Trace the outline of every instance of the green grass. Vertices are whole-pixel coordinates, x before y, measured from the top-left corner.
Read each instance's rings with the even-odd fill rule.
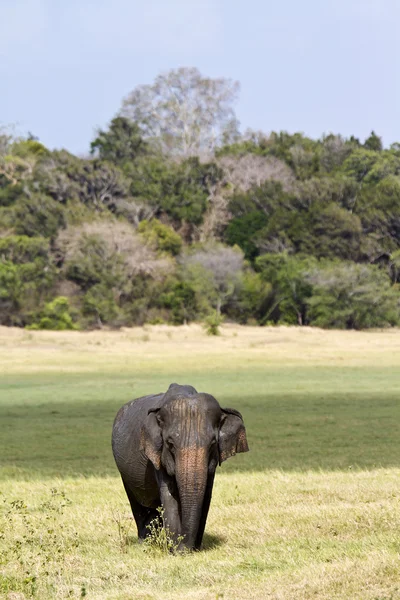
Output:
[[[400,371],[397,367],[400,349],[393,333],[320,332],[307,330],[223,328],[222,338],[208,338],[200,328],[153,328],[145,329],[149,339],[141,343],[142,331],[94,334],[30,334],[1,330],[0,339],[8,349],[0,359],[0,490],[4,500],[0,520],[0,597],[8,600],[68,598],[114,599],[225,598],[351,599],[386,600],[400,598],[399,532],[400,526]],[[111,453],[110,438],[113,419],[120,405],[132,398],[166,389],[171,382],[187,383],[215,395],[222,406],[240,409],[244,417],[251,451],[225,462],[218,472],[202,552],[186,556],[166,556],[146,551],[137,541],[128,506]]]
[[[267,367],[263,369],[249,369],[244,373],[219,372],[199,376],[197,372],[174,371],[177,382],[188,383],[216,395],[222,405],[237,408],[242,411],[248,431],[251,453],[226,462],[223,468],[226,472],[270,469],[297,470],[389,467],[400,465],[400,446],[398,439],[400,373],[390,368],[378,367],[289,368],[276,370]],[[1,478],[13,476],[29,478],[113,475],[115,471],[110,445],[110,435],[113,419],[118,409],[125,401],[149,392],[166,390],[170,382],[166,377],[149,373],[138,382],[134,375],[90,373],[82,374],[18,375],[18,381],[11,381],[9,377],[0,377],[0,420],[3,429],[0,456]]]

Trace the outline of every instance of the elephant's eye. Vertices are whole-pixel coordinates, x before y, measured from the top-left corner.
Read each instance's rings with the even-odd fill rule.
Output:
[[[175,450],[175,448],[173,444],[172,439],[171,441],[170,439],[166,441],[167,446],[171,453],[174,454]]]

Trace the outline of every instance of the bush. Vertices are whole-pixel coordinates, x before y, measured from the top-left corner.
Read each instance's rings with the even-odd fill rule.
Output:
[[[70,330],[77,329],[77,327],[74,323],[73,317],[71,313],[71,309],[67,298],[61,296],[56,298],[52,301],[46,304],[43,310],[38,317],[38,321],[33,323],[27,327],[27,329],[36,330],[42,329],[49,330]]]
[[[216,336],[220,335],[220,331],[219,328],[222,324],[224,320],[224,317],[216,312],[211,314],[206,318],[204,322],[204,326],[206,330],[207,335]]]
[[[24,235],[31,237],[40,236],[48,238],[54,238],[59,230],[66,226],[65,220],[64,209],[58,203],[48,196],[38,194],[27,197],[21,197],[10,210],[11,212],[12,226],[17,234]]]
[[[165,522],[163,508],[159,507],[156,511],[160,514],[147,525],[148,532],[143,544],[144,550],[147,553],[154,554],[168,554],[170,553],[175,554],[178,549],[179,543],[183,540],[183,536],[178,536],[176,539]]]
[[[196,294],[192,287],[187,282],[179,282],[174,284],[171,290],[161,295],[159,301],[161,306],[171,310],[171,320],[175,325],[186,323],[195,320],[198,310],[196,298]]]
[[[141,221],[138,227],[139,232],[149,245],[157,251],[171,254],[174,256],[178,255],[181,250],[183,242],[181,237],[170,227],[162,223],[156,219],[150,221],[146,220]]]
[[[16,235],[11,235],[0,239],[0,256],[3,260],[7,260],[11,261],[15,264],[20,264],[34,261],[37,258],[48,258],[49,250],[49,241],[41,237],[29,237],[24,235],[14,236]]]

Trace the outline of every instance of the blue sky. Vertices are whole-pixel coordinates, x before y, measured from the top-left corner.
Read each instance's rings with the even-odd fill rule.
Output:
[[[0,125],[13,125],[20,135],[30,131],[49,147],[65,148],[80,155],[86,153],[97,127],[104,127],[120,108],[122,99],[138,84],[151,83],[159,72],[181,66],[197,66],[204,75],[229,77],[241,83],[240,97],[235,109],[244,129],[301,131],[314,137],[331,132],[357,136],[364,139],[373,128],[383,138],[385,145],[400,140],[400,53],[398,43],[398,28],[400,20],[400,1],[393,0],[185,0],[0,0]]]

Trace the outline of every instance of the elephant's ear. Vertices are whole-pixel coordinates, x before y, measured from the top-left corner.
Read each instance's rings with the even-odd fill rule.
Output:
[[[140,450],[142,450],[147,457],[153,464],[156,469],[159,470],[161,465],[162,435],[160,426],[157,417],[158,409],[150,409],[141,429]]]
[[[219,435],[219,464],[237,453],[243,452],[247,452],[249,449],[247,441],[245,428],[242,416],[239,412],[233,409],[222,409],[222,417]]]

